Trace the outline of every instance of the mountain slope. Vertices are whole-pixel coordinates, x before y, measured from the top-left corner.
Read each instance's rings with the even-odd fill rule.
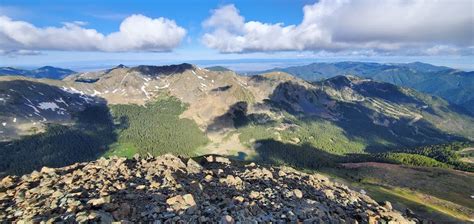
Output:
[[[268,71],[283,71],[309,81],[315,81],[340,75],[355,75],[376,80],[377,81],[388,82],[397,85],[412,88],[422,92],[442,97],[452,103],[463,106],[472,113],[474,113],[474,108],[470,103],[474,98],[474,72],[465,72],[442,66],[436,66],[419,62],[404,64],[385,64],[358,62],[340,62],[336,63],[315,63],[303,66],[297,66],[285,68],[273,69]]]
[[[274,72],[256,76],[241,76],[231,71],[211,71],[187,64],[165,66],[140,66],[129,68],[122,66],[102,71],[73,74],[62,80],[36,79],[5,76],[0,78],[0,84],[4,85],[0,101],[4,106],[0,115],[2,139],[6,143],[2,146],[5,152],[22,144],[22,136],[33,135],[43,131],[48,135],[48,125],[53,124],[67,125],[81,132],[89,129],[77,128],[77,114],[92,106],[107,107],[104,112],[109,114],[109,107],[114,124],[104,124],[100,136],[111,137],[96,144],[113,143],[102,147],[99,154],[105,151],[110,155],[131,155],[141,148],[147,150],[140,153],[162,154],[167,151],[189,155],[207,153],[234,155],[244,158],[264,158],[270,155],[267,144],[281,149],[281,153],[296,156],[297,152],[293,148],[305,147],[316,150],[308,153],[314,157],[321,151],[336,155],[377,152],[408,147],[474,139],[474,118],[463,111],[441,99],[387,83],[378,82],[353,76],[339,76],[325,80],[311,83],[282,72]],[[153,126],[165,128],[140,134],[139,128],[152,130]],[[184,136],[193,137],[195,143],[186,144]],[[151,142],[162,142],[165,147],[158,149]],[[163,136],[173,136],[180,141],[174,143]],[[186,148],[183,152],[174,152],[173,147],[177,149]],[[178,126],[169,128],[170,121]],[[15,144],[7,143],[15,138]],[[180,133],[175,130],[187,130]]]
[[[408,145],[417,142],[440,142],[463,137],[472,139],[474,135],[470,126],[473,122],[472,117],[463,110],[440,99],[419,93],[410,89],[402,88],[386,83],[377,82],[352,76],[340,76],[318,82],[309,83],[282,72],[270,73],[258,76],[240,76],[231,71],[211,71],[187,64],[164,66],[141,66],[130,68],[122,66],[103,71],[80,73],[66,77],[63,81],[43,80],[31,80],[60,88],[65,95],[94,102],[105,101],[109,104],[144,104],[163,94],[172,96],[189,105],[181,116],[195,121],[201,129],[212,133],[216,131],[226,132],[234,128],[235,106],[240,104],[238,111],[243,111],[241,106],[245,104],[244,119],[263,117],[278,123],[283,119],[281,112],[287,113],[291,119],[322,119],[344,129],[347,136],[350,127],[357,123],[366,123],[375,130],[380,129],[384,140],[398,138],[402,136],[412,136],[406,139],[402,138],[394,143],[398,145],[404,141]],[[27,106],[27,102],[16,102],[11,105],[24,112],[26,117],[35,112],[33,107]],[[411,66],[437,71],[436,68],[427,68],[423,65],[415,64]],[[25,85],[26,94],[32,87]],[[1,80],[14,80],[15,78],[5,77]],[[3,103],[11,101],[3,97]],[[61,100],[59,94],[54,100]],[[43,99],[38,95],[38,102]],[[8,93],[9,87],[4,87]]]

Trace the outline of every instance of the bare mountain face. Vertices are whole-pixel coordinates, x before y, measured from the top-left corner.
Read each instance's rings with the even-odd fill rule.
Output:
[[[326,120],[348,132],[351,126],[360,125],[382,131],[380,137],[395,143],[438,142],[462,138],[473,139],[473,118],[461,110],[438,98],[418,93],[410,89],[398,87],[392,84],[377,82],[352,76],[340,76],[317,82],[310,83],[281,72],[276,72],[253,76],[241,76],[231,71],[212,71],[188,64],[165,66],[140,66],[129,68],[121,65],[108,70],[73,74],[62,80],[34,79],[4,76],[0,78],[0,104],[5,105],[1,110],[0,118],[3,140],[26,133],[23,126],[30,127],[47,122],[67,123],[73,113],[89,105],[105,103],[110,104],[136,104],[143,105],[162,95],[171,95],[188,104],[188,108],[181,116],[193,120],[217,142],[221,137],[240,126],[255,122],[259,124],[272,121],[279,124],[288,117],[300,119],[319,119]]]

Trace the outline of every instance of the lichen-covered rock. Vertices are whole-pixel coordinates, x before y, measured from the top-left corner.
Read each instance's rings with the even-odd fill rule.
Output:
[[[22,177],[8,176],[0,180],[0,223],[23,223],[58,222],[75,223],[94,222],[148,223],[156,221],[166,223],[194,223],[198,222],[221,223],[249,223],[253,222],[300,223],[414,223],[418,220],[407,218],[393,208],[388,201],[382,207],[368,196],[352,190],[343,185],[331,182],[328,178],[319,174],[306,174],[287,167],[260,166],[254,163],[245,165],[217,156],[210,156],[204,159],[202,164],[192,160],[183,160],[172,155],[165,155],[160,157],[147,157],[135,156],[134,159],[112,158],[77,164],[61,168],[46,168]]]

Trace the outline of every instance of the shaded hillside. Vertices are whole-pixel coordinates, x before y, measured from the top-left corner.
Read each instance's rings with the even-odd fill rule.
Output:
[[[90,106],[81,111],[75,112],[68,125],[54,124],[46,124],[45,129],[42,133],[26,136],[16,140],[5,142],[0,142],[0,176],[7,174],[24,174],[40,168],[44,166],[57,167],[68,165],[76,162],[89,161],[97,158],[107,151],[109,145],[116,141],[113,124],[107,107],[98,105],[99,106]]]
[[[446,67],[427,64],[418,62],[405,64],[387,64],[356,62],[339,62],[335,63],[314,63],[308,65],[274,69],[268,71],[283,71],[309,81],[316,81],[340,75],[355,75],[380,81],[392,83],[393,84],[412,88],[422,92],[442,97],[452,103],[463,106],[472,113],[474,113],[474,108],[470,103],[474,98],[474,73],[461,71]]]
[[[0,141],[3,141],[25,135],[42,132],[45,124],[67,124],[71,122],[75,114],[90,106],[97,105],[105,105],[105,100],[102,98],[65,91],[57,86],[35,81],[34,79],[20,79],[5,77],[5,80],[0,80]]]

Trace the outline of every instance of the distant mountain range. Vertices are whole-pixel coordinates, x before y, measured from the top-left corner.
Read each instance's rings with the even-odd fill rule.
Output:
[[[360,62],[338,62],[336,63],[314,63],[307,65],[282,68],[276,68],[261,72],[253,72],[253,74],[264,73],[276,71],[286,72],[308,81],[316,81],[340,75],[354,75],[379,81],[386,82],[405,87],[409,87],[422,92],[442,97],[450,102],[463,107],[474,114],[474,71],[467,72],[442,66],[436,66],[429,64],[418,62],[403,64],[387,64]]]
[[[45,66],[36,69],[30,70],[8,67],[0,67],[0,76],[11,75],[17,75],[35,78],[61,79],[71,74],[75,73],[76,72],[68,69],[59,68],[50,66]]]

